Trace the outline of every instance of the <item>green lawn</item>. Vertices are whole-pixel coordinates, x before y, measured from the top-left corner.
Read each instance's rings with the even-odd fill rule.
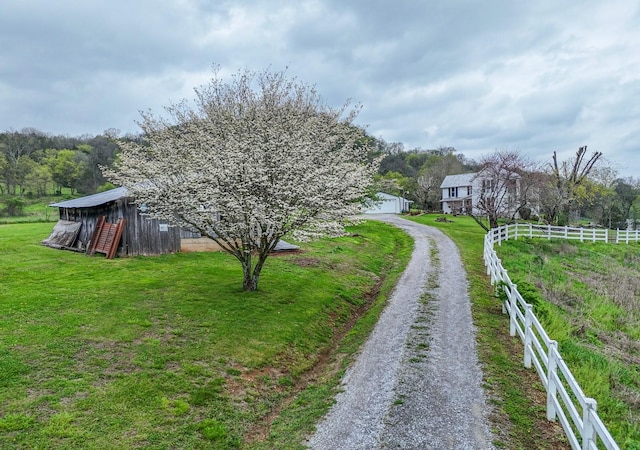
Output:
[[[64,195],[42,197],[38,198],[21,197],[17,197],[23,206],[19,215],[13,216],[8,216],[6,210],[6,201],[10,199],[15,199],[16,197],[0,196],[0,224],[5,224],[28,223],[57,221],[58,215],[57,208],[47,207],[51,203],[58,202],[72,198],[66,188]]]
[[[534,305],[534,310],[552,339],[557,340],[561,354],[585,393],[597,400],[599,414],[616,440],[625,449],[640,449],[640,283],[638,264],[640,260],[640,246],[636,243],[625,244],[581,243],[574,241],[534,239],[521,239],[504,242],[496,250],[511,278],[525,298]]]
[[[222,253],[181,254],[109,260],[40,246],[51,230],[51,223],[0,225],[0,448],[297,448],[318,418],[330,404],[341,373],[352,354],[373,326],[386,296],[409,258],[412,246],[408,237],[395,228],[374,221],[350,229],[350,237],[304,244],[302,253],[268,258],[258,293],[241,292],[241,267],[229,256]],[[355,316],[363,318],[354,325]]]

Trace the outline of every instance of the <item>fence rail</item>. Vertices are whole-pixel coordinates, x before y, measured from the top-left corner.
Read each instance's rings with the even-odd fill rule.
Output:
[[[574,239],[582,241],[626,243],[640,240],[638,231],[615,231],[600,229],[542,226],[527,224],[514,224],[492,229],[485,235],[484,250],[484,260],[493,285],[505,291],[506,299],[503,304],[503,312],[508,313],[510,320],[510,336],[518,335],[524,344],[523,363],[526,368],[535,367],[547,393],[547,419],[551,421],[559,420],[573,449],[589,450],[603,448],[610,450],[620,450],[618,446],[597,413],[597,402],[585,395],[558,351],[557,343],[549,337],[533,311],[532,306],[525,301],[508,275],[494,249],[494,245],[506,240],[522,237],[553,239]]]
[[[519,237],[553,239],[578,240],[582,242],[608,242],[623,243],[636,242],[640,241],[640,230],[613,230],[598,228],[561,227],[546,225],[524,224],[513,224],[505,226],[491,229],[488,234],[493,243],[500,245],[502,241],[513,239],[518,239]]]

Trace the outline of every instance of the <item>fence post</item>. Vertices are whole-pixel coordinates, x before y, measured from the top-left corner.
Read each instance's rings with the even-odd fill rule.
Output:
[[[533,238],[533,225],[529,223],[529,238]]]
[[[555,381],[555,376],[557,372],[557,363],[558,359],[557,342],[553,340],[548,342],[548,364],[547,379],[548,383],[547,390],[547,420],[551,421],[555,421],[557,416],[555,404],[555,401],[557,393],[557,387]]]
[[[501,304],[502,314],[506,314],[508,311],[506,305],[506,304],[509,300],[509,293],[507,289],[507,286],[503,285],[502,284],[502,289],[505,293],[507,297],[506,300],[502,301]],[[498,293],[498,291],[496,288],[496,293]]]
[[[524,334],[525,338],[524,347],[524,365],[527,369],[531,367],[532,351],[532,316],[533,312],[532,309],[532,305],[526,303],[525,308],[526,310],[525,315]]]
[[[580,242],[584,242],[584,229],[582,228],[580,228]]]
[[[513,284],[509,286],[508,295],[508,299],[510,303],[510,336],[516,336],[516,326],[517,316],[516,312],[517,304],[517,294],[516,296],[517,289],[517,285]]]
[[[583,421],[582,434],[582,450],[591,450],[591,443],[595,444],[597,436],[596,435],[596,431],[592,423],[591,418],[592,413],[596,413],[597,409],[597,404],[596,400],[589,398],[585,398],[585,404],[583,412]]]
[[[549,223],[547,226],[547,232],[548,238],[550,241],[551,237],[551,226]]]
[[[493,250],[493,247],[489,247],[489,241],[490,240],[485,237],[484,242],[484,265],[486,266],[487,270],[487,275],[491,275],[491,252],[489,249]]]

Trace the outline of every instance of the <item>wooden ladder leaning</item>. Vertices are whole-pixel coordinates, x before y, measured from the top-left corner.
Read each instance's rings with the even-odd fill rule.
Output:
[[[89,244],[87,248],[87,255],[91,256],[97,252],[105,254],[107,259],[114,259],[121,237],[125,222],[124,218],[119,219],[116,224],[106,223],[106,216],[99,216],[96,226]]]

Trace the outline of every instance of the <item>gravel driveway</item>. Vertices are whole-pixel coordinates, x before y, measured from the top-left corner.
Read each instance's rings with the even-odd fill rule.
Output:
[[[336,403],[319,425],[315,434],[308,442],[309,447],[320,450],[339,449],[492,449],[485,396],[481,387],[482,375],[476,354],[475,331],[472,323],[466,276],[455,244],[439,230],[390,215],[373,215],[372,219],[388,222],[408,232],[415,239],[415,248],[410,261],[376,326],[357,359],[343,379],[342,391],[336,398]]]

